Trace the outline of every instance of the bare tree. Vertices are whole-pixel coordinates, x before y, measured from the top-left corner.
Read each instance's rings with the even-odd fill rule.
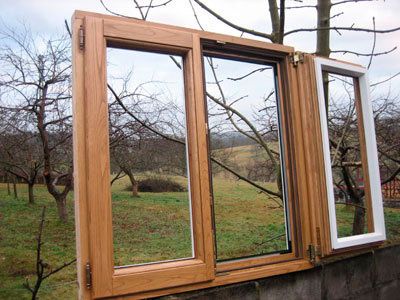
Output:
[[[112,170],[116,174],[111,183],[120,178],[122,173],[128,176],[131,182],[132,196],[137,198],[138,194],[138,181],[135,174],[142,172],[148,172],[155,173],[162,172],[171,174],[175,173],[186,176],[186,161],[184,148],[174,142],[161,138],[152,130],[148,130],[145,124],[151,124],[152,128],[171,136],[175,130],[175,137],[181,141],[185,140],[182,130],[182,124],[172,125],[170,116],[175,109],[173,103],[164,104],[161,95],[156,95],[151,92],[151,88],[147,89],[150,84],[158,84],[160,83],[149,82],[141,83],[134,88],[132,93],[127,87],[131,80],[132,71],[126,77],[119,80],[112,80],[117,85],[117,81],[122,81],[122,86],[121,91],[117,94],[115,90],[109,85],[110,94],[109,105],[110,143],[111,164]],[[131,117],[136,115],[141,115],[141,120]],[[169,109],[165,109],[168,105]],[[172,158],[176,155],[176,159]]]
[[[68,38],[64,36],[59,38],[42,41],[34,38],[27,28],[21,31],[4,26],[1,32],[2,40],[0,62],[1,67],[0,84],[3,94],[1,108],[7,111],[10,120],[22,118],[26,120],[26,127],[17,129],[24,132],[31,132],[40,142],[42,165],[43,175],[48,192],[53,196],[57,205],[59,217],[63,222],[67,221],[66,197],[72,187],[71,126],[70,122],[71,118],[70,106],[71,92],[71,83],[70,42]],[[58,186],[62,179],[65,183],[64,187]]]
[[[16,120],[10,120],[5,115],[2,121],[10,122],[12,124],[2,124],[0,138],[0,163],[6,171],[7,173],[20,179],[28,185],[28,202],[33,205],[34,201],[34,193],[33,188],[38,176],[40,170],[42,166],[42,160],[40,148],[40,143],[36,136],[30,132],[25,132],[17,129],[20,128],[24,128],[24,126],[16,125]]]

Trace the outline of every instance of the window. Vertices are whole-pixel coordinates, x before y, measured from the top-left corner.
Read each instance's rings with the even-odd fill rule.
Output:
[[[171,61],[176,61],[178,65],[183,66],[183,57],[157,53],[111,48],[107,48],[107,69],[110,145],[110,159],[113,184],[111,186],[114,253],[114,265],[123,268],[127,266],[193,258],[192,222],[189,167],[187,163],[187,140],[184,86],[182,69]],[[156,188],[155,193],[140,194],[138,189],[151,192]],[[125,175],[129,180],[117,180],[121,174]],[[163,193],[163,188],[171,193]]]
[[[320,116],[322,132],[327,192],[329,209],[329,221],[331,233],[331,242],[333,250],[384,240],[385,238],[385,231],[376,144],[372,111],[372,105],[369,101],[367,74],[365,69],[360,67],[320,58],[316,58],[315,63]]]
[[[275,83],[277,68],[275,64],[252,63],[208,56],[204,56],[205,79],[206,83],[211,163],[212,185],[214,198],[214,216],[216,231],[216,244],[217,262],[276,253],[287,253],[291,251],[291,245],[288,222],[287,203],[285,187],[286,183],[282,150],[280,122],[279,95]]]
[[[382,210],[377,182],[377,166],[371,115],[365,92],[366,83],[360,68],[318,59],[306,54],[300,56],[290,47],[136,20],[132,20],[84,12],[75,12],[73,26],[73,86],[75,194],[79,292],[82,299],[132,295],[139,298],[157,296],[227,284],[312,268],[315,262],[343,247],[374,243],[384,239]],[[342,228],[335,206],[343,205],[335,197],[346,197],[345,189],[333,181],[342,179],[335,169],[332,149],[327,142],[333,132],[326,125],[333,108],[325,106],[321,81],[323,77],[321,70],[332,74],[346,84],[347,102],[341,104],[351,107],[351,136],[355,145],[361,145],[351,158],[360,175],[357,187],[364,186],[365,196],[362,200],[367,221],[361,235],[351,235]],[[173,190],[151,193],[162,186],[172,186]],[[128,188],[117,179],[124,174]],[[336,91],[332,82],[329,93]]]

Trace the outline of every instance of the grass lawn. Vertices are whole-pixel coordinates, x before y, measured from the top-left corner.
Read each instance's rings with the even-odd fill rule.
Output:
[[[36,248],[36,239],[41,208],[46,205],[46,221],[43,236],[43,259],[53,267],[71,260],[75,257],[75,241],[72,193],[68,201],[69,220],[67,224],[63,224],[58,221],[54,200],[49,196],[44,186],[35,186],[36,204],[30,206],[27,202],[27,188],[23,185],[19,185],[19,199],[7,195],[5,184],[0,184],[0,299],[30,299],[30,295],[22,286],[26,278],[34,281]],[[191,244],[190,219],[187,193],[141,193],[139,198],[131,198],[129,192],[123,190],[127,182],[122,180],[113,185],[113,212],[115,260],[115,265],[141,263],[153,260],[161,260],[191,256]],[[215,207],[217,227],[218,258],[222,259],[269,252],[285,248],[285,239],[276,239],[268,243],[262,243],[268,238],[284,231],[283,213],[276,203],[259,194],[244,183],[217,178],[214,184]],[[76,274],[75,263],[43,282],[39,294],[40,299],[76,299]],[[387,229],[388,243],[400,242],[400,209],[385,208],[385,218]],[[351,211],[344,208],[337,211],[348,219],[351,219]],[[349,225],[341,224],[341,230],[349,230]]]

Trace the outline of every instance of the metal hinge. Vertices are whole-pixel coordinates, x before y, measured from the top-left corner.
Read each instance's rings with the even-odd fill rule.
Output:
[[[83,25],[80,25],[79,32],[79,48],[80,50],[84,50],[85,46],[85,33]]]
[[[290,56],[291,63],[296,67],[299,63],[299,62],[303,63],[304,61],[304,53],[303,53],[299,51],[294,51],[296,52],[293,52]]]
[[[92,286],[92,277],[91,266],[89,262],[86,265],[85,269],[86,275],[86,286],[89,290]]]
[[[320,252],[319,247],[311,244],[308,247],[307,253],[309,257],[309,259],[313,264],[316,260],[316,257],[319,256],[320,256]]]

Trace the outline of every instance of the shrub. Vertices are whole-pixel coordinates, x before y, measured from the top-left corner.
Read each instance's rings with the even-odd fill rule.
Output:
[[[138,188],[139,192],[151,192],[155,193],[164,192],[184,192],[188,190],[180,184],[176,182],[169,178],[154,177],[150,177],[142,180],[139,180],[138,184],[139,184]],[[132,190],[132,186],[130,185],[126,187],[127,192]]]

